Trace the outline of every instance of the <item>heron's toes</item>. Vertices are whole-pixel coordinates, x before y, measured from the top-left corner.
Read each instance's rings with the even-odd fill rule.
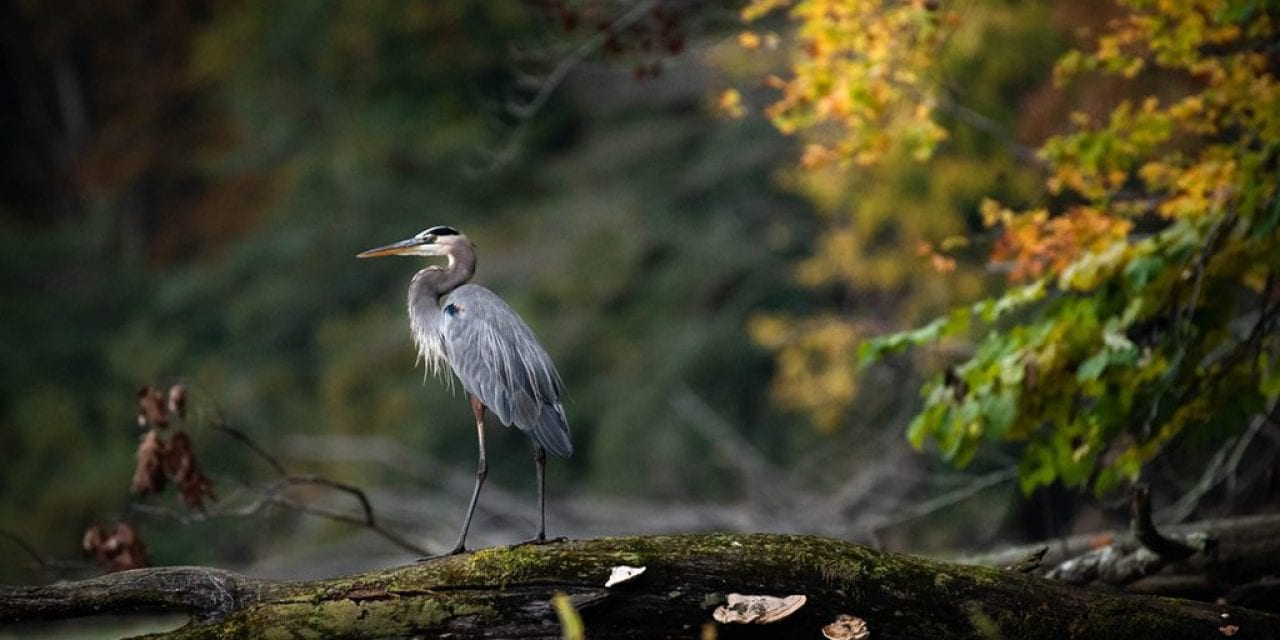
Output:
[[[461,554],[467,552],[467,549],[463,546],[458,546],[451,550],[440,554],[419,558],[415,561],[418,563],[424,563]]]
[[[544,534],[516,544],[515,547],[530,545],[544,545],[560,543],[568,541],[568,538],[563,536],[554,538],[547,538]]]

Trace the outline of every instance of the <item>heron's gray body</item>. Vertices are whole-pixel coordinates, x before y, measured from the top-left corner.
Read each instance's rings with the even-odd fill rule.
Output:
[[[438,267],[419,271],[410,286],[408,303],[412,332],[419,354],[429,371],[440,373],[446,362],[466,391],[477,397],[505,426],[516,426],[553,454],[564,457],[572,454],[570,434],[561,400],[562,383],[551,359],[526,323],[499,297],[481,285],[463,284],[441,298],[430,284]]]

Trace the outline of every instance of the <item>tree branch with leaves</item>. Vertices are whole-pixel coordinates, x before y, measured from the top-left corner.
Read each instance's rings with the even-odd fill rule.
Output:
[[[867,338],[866,328],[856,330],[859,367],[916,346],[947,345],[961,357],[930,358],[941,370],[922,388],[923,407],[907,429],[917,447],[932,442],[943,457],[963,466],[983,447],[1000,442],[1020,443],[1022,488],[1028,490],[1057,481],[1102,492],[1133,482],[1157,456],[1184,441],[1220,441],[1240,433],[1280,395],[1280,307],[1276,276],[1280,263],[1280,97],[1274,41],[1280,12],[1273,4],[1244,0],[1208,0],[1178,4],[1130,0],[1094,39],[1065,53],[1052,70],[1062,96],[1078,94],[1091,83],[1114,87],[1107,108],[1072,112],[1067,132],[1050,137],[1037,151],[1046,175],[1033,206],[1007,206],[988,196],[976,212],[994,237],[987,264],[1008,277],[1005,291],[978,303],[959,305],[917,330]],[[948,42],[978,13],[944,2],[887,3],[847,0],[796,3],[759,0],[743,12],[749,21],[778,6],[788,6],[797,25],[791,77],[774,80],[782,95],[766,112],[780,128],[811,140],[801,164],[811,168],[829,162],[853,174],[907,152],[925,164],[946,156],[950,130],[942,127],[936,106],[946,86],[938,77]],[[784,324],[758,333],[788,358]],[[837,275],[856,291],[867,274],[848,269]],[[809,405],[819,415],[840,405]],[[832,366],[853,368],[852,354]]]

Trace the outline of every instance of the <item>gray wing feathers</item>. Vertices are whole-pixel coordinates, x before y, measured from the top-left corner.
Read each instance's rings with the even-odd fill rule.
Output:
[[[442,331],[450,365],[466,390],[475,395],[507,426],[516,426],[553,454],[568,457],[572,452],[569,431],[561,402],[561,382],[550,358],[525,322],[493,292],[476,285],[464,285],[450,294],[445,302],[456,307]]]

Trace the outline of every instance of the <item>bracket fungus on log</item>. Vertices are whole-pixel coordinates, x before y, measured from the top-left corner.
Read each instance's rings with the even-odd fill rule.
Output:
[[[642,566],[638,567],[623,565],[618,565],[611,568],[611,573],[604,586],[607,588],[633,580],[644,572],[647,568]]]
[[[829,640],[864,640],[870,636],[870,631],[867,624],[863,619],[846,614],[840,614],[835,621],[823,627],[822,632],[823,636]]]
[[[769,624],[783,619],[800,609],[807,600],[806,595],[792,595],[780,598],[766,595],[746,595],[735,593],[729,593],[726,604],[718,606],[713,613],[713,618],[718,622],[725,624],[731,623],[748,624]]]

